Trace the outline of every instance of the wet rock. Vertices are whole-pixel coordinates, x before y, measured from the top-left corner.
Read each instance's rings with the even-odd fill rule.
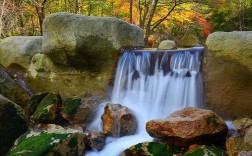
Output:
[[[43,23],[43,46],[42,44],[43,53],[47,55],[52,61],[58,64],[77,66],[80,68],[84,68],[87,70],[91,70],[100,71],[106,69],[106,67],[111,65],[113,57],[116,51],[123,47],[129,47],[144,46],[143,34],[143,30],[136,26],[127,23],[119,19],[108,17],[95,17],[79,15],[68,13],[55,13],[47,17]],[[66,28],[65,23],[69,23]]]
[[[29,116],[34,114],[34,111],[35,113],[37,107],[42,100],[50,93],[48,92],[43,92],[45,93],[40,93],[32,95],[29,101],[28,102],[27,106],[26,107],[26,114],[30,115]]]
[[[59,94],[53,93],[48,93],[39,104],[37,107],[33,117],[34,121],[38,123],[53,123],[57,124],[64,125],[66,121],[65,120],[62,116],[60,112],[61,112],[62,108],[62,102],[61,97]]]
[[[226,146],[227,154],[230,156],[236,156],[239,152],[246,151],[252,151],[252,143],[248,143],[244,142],[243,138],[235,137],[236,136],[231,136],[226,142]]]
[[[89,131],[88,135],[87,136],[87,143],[88,141],[87,146],[91,149],[97,151],[99,151],[103,149],[105,145],[105,139],[106,137],[104,133],[97,131]]]
[[[132,146],[125,150],[124,149],[123,153],[119,155],[122,156],[172,156],[177,154],[180,153],[180,149],[179,148],[175,146],[162,143],[152,142],[144,142]]]
[[[107,104],[104,109],[104,113],[102,116],[103,128],[103,132],[108,135],[115,137],[117,137],[134,134],[136,132],[137,128],[137,124],[136,119],[132,112],[126,107],[119,104]]]
[[[201,145],[192,145],[188,148],[190,149],[183,155],[186,156],[219,156],[223,155],[222,152],[222,150],[218,148],[213,146]]]
[[[159,44],[158,49],[163,50],[170,50],[178,48],[177,47],[175,42],[171,40],[164,40]]]
[[[12,36],[4,39],[0,42],[0,64],[8,68],[16,69],[20,69],[21,68],[25,70],[27,70],[29,67],[32,56],[37,53],[41,53],[42,51],[42,36]]]
[[[90,94],[91,95],[86,95],[80,98],[68,98],[63,101],[63,111],[60,113],[62,114],[64,118],[68,119],[72,124],[87,124],[91,122],[95,116],[96,113],[99,105],[101,101],[99,96],[94,96]]]
[[[218,115],[211,111],[197,108],[188,107],[181,110],[173,113],[164,119],[156,120],[152,120],[146,123],[146,129],[149,135],[155,138],[160,139],[167,142],[173,143],[179,146],[186,146],[195,143],[199,144],[224,143],[227,133],[227,126],[222,118],[221,119]]]
[[[250,56],[252,56],[252,31],[236,31],[232,32],[215,32],[209,35],[206,41],[206,44],[209,50],[206,54],[204,58],[205,82],[205,86],[206,106],[226,119],[232,120],[238,117],[246,117],[251,115],[252,111],[252,106],[251,104],[252,98],[251,94],[252,90],[252,60]]]
[[[83,133],[73,129],[65,129],[62,127],[55,125],[39,125],[33,129],[28,133],[19,138],[14,145],[7,155],[27,155],[40,156],[45,155],[52,156],[56,155],[65,156],[65,155],[80,156],[84,155],[85,151],[85,145],[84,141],[86,136]]]
[[[7,70],[0,66],[0,94],[1,94],[11,100],[17,104],[22,107],[25,107],[27,102],[28,101],[30,97],[29,93],[25,91],[23,87],[13,78],[15,77],[10,77],[12,76],[8,74]],[[16,74],[12,75],[15,76],[15,75]]]
[[[229,138],[228,139],[226,142],[226,147],[228,155],[232,156],[234,155],[238,155],[239,152],[241,156],[244,150],[245,151],[251,151],[252,153],[252,119],[248,118],[241,118],[243,119],[239,119],[235,120],[232,122],[235,127],[237,132]]]
[[[28,130],[28,121],[26,116],[22,109],[16,104],[4,97],[0,94],[0,148],[0,155],[5,155],[5,153],[7,153],[9,149],[17,138]]]

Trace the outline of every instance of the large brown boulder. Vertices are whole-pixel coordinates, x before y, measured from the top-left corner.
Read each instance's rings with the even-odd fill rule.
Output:
[[[227,132],[227,126],[222,118],[221,118],[216,114],[212,111],[203,109],[189,107],[173,113],[164,119],[154,120],[149,121],[146,125],[146,129],[149,135],[153,137],[164,141],[173,143],[180,146],[180,145],[184,146],[189,145],[195,143],[200,144],[201,143],[207,144],[219,142],[220,143],[225,140]]]
[[[252,52],[252,31],[246,32],[248,31],[236,31],[234,32],[216,32],[209,35],[206,41],[206,44],[209,50],[205,58],[204,71],[205,69],[205,97],[206,107],[212,110],[227,119],[232,119],[236,117],[244,117],[252,115],[252,106],[251,104],[252,98],[251,94],[252,90],[252,58],[251,60]]]
[[[102,116],[103,128],[103,132],[108,135],[115,137],[117,137],[134,134],[136,132],[137,126],[136,118],[130,110],[126,107],[119,104],[107,104],[104,109],[104,113]]]

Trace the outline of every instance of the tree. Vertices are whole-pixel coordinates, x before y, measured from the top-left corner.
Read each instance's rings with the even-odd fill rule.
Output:
[[[180,6],[186,3],[199,2],[195,0],[138,0],[139,18],[140,22],[139,26],[145,30],[145,44],[147,45],[150,35],[166,20],[167,20],[170,15]],[[158,12],[161,11],[164,13],[161,16],[157,16],[157,12]]]
[[[1,8],[0,17],[0,36],[2,34],[3,26],[3,19],[5,11],[5,0],[3,0],[0,4]]]
[[[38,17],[40,30],[40,34],[42,35],[43,33],[42,29],[43,21],[45,18],[45,7],[47,0],[29,0],[30,4],[33,6],[34,6],[35,9]]]

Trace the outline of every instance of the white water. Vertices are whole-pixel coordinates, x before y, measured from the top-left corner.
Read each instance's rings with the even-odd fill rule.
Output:
[[[174,111],[190,106],[195,107],[202,105],[202,78],[200,70],[201,62],[200,52],[203,48],[195,48],[193,52],[185,51],[161,52],[157,53],[144,51],[124,51],[118,63],[114,86],[112,94],[112,103],[118,103],[126,106],[132,110],[136,116],[138,121],[138,130],[136,135],[128,136],[120,138],[108,138],[106,142],[107,142],[105,149],[100,152],[92,152],[86,154],[89,156],[117,156],[125,149],[135,144],[146,141],[150,141],[153,139],[145,132],[145,126],[146,122],[152,119],[160,119],[164,118]],[[100,117],[103,112],[104,103],[103,104],[97,120],[90,125],[90,129],[97,129],[101,130],[101,124]]]

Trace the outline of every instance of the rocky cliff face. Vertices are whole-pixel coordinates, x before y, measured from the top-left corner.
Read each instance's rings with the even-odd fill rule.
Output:
[[[252,94],[252,31],[244,32],[234,31],[236,32],[216,32],[209,35],[207,39],[206,44],[209,50],[205,58],[205,98],[206,106],[226,118],[229,119],[237,117],[245,117],[251,115],[252,111],[252,107],[251,103],[252,99],[251,92]]]

